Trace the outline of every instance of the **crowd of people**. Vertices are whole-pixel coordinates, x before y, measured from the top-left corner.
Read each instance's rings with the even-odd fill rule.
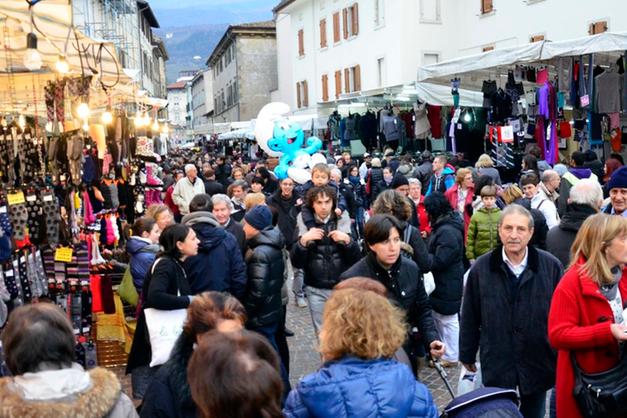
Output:
[[[605,372],[620,363],[627,330],[627,170],[618,154],[601,163],[593,152],[574,152],[567,163],[549,166],[532,147],[524,159],[519,177],[507,184],[489,155],[483,154],[473,166],[461,156],[422,154],[398,156],[390,150],[356,160],[347,151],[311,168],[311,180],[304,184],[274,177],[270,160],[244,161],[242,155],[174,152],[163,167],[164,204],[152,206],[133,226],[127,245],[132,279],[139,295],[137,325],[127,366],[137,411],[113,374],[103,369],[83,370],[73,362],[74,337],[70,323],[56,307],[42,303],[15,309],[1,338],[11,377],[0,380],[0,416],[70,416],[82,407],[100,417],[296,417],[438,417],[438,411],[429,390],[417,378],[420,367],[445,367],[480,373],[484,385],[518,390],[522,417],[544,417],[548,398],[551,416],[567,418],[585,416],[573,390],[579,383],[579,374]],[[291,298],[297,307],[309,310],[321,360],[320,368],[291,388],[286,307]],[[146,311],[187,310],[183,331],[165,363],[155,366],[156,347],[151,346]]]

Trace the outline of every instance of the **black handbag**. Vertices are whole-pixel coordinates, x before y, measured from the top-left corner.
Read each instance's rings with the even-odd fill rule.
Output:
[[[622,355],[619,363],[613,368],[603,372],[595,373],[585,373],[578,366],[574,353],[571,351],[571,357],[575,378],[575,385],[573,391],[573,395],[579,407],[580,413],[586,418],[609,418],[627,415],[627,355]]]

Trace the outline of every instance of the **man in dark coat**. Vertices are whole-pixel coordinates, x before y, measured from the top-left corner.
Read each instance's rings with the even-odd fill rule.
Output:
[[[612,214],[623,216],[627,216],[627,166],[624,166],[613,172],[610,179],[606,185],[606,189],[609,190],[610,203],[603,209],[603,213]]]
[[[186,259],[184,263],[193,294],[210,291],[228,292],[243,302],[247,281],[244,261],[235,237],[222,228],[220,224],[211,213],[211,199],[207,194],[194,196],[190,204],[190,213],[183,218],[182,223],[191,227],[195,232],[200,241],[197,255]]]
[[[217,194],[211,197],[212,214],[219,223],[222,228],[234,235],[243,256],[245,253],[245,235],[241,224],[233,220],[231,215],[234,209],[232,201],[228,197],[227,195],[221,194]]]
[[[585,179],[576,183],[570,190],[570,195],[565,213],[560,220],[560,224],[554,227],[547,233],[546,244],[547,251],[556,256],[561,262],[563,267],[566,268],[570,265],[570,249],[581,226],[588,217],[598,213],[603,202],[603,195],[601,187],[595,180]]]
[[[215,176],[216,181],[220,183],[225,190],[229,184],[232,171],[232,167],[229,163],[225,161],[224,155],[218,155],[216,159]]]
[[[293,245],[290,255],[293,266],[304,270],[304,277],[305,289],[315,331],[318,332],[321,326],[323,306],[342,273],[359,260],[361,255],[358,244],[351,236],[351,221],[346,211],[338,217],[335,212],[337,197],[334,189],[329,186],[311,188],[306,197],[306,204],[314,215],[315,225],[311,228],[307,227],[302,218],[302,211],[297,218],[297,229],[298,239]]]
[[[480,350],[483,385],[518,389],[522,399],[520,409],[523,416],[534,418],[545,417],[546,391],[555,385],[556,355],[549,343],[547,329],[548,314],[553,293],[563,272],[560,262],[553,255],[528,245],[533,233],[533,219],[528,211],[519,205],[511,204],[503,210],[499,226],[499,236],[503,245],[477,259],[471,268],[466,286],[461,316],[460,343],[460,360],[468,371],[476,371],[476,353]]]
[[[211,196],[218,194],[224,193],[224,189],[223,185],[216,180],[215,172],[212,168],[207,168],[204,172],[204,179],[205,193]]]

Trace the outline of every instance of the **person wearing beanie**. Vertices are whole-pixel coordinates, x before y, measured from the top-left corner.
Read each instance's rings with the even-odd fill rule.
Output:
[[[609,191],[609,202],[603,210],[603,213],[620,215],[626,217],[627,217],[627,166],[624,166],[615,171],[610,178],[606,186]]]
[[[402,195],[407,198],[407,200],[411,206],[411,211],[412,215],[408,221],[411,225],[418,229],[420,228],[418,213],[416,206],[413,200],[409,198],[409,181],[407,177],[397,172],[394,176],[390,185],[389,188],[394,190]]]
[[[264,336],[276,351],[280,355],[275,335],[282,319],[282,301],[281,292],[284,280],[285,264],[283,256],[285,242],[280,230],[272,225],[272,213],[269,207],[265,205],[256,205],[245,215],[243,227],[247,241],[246,259],[248,283],[243,303],[248,316],[246,327]],[[286,372],[288,365],[281,364],[281,374],[285,385],[289,389],[289,380]]]

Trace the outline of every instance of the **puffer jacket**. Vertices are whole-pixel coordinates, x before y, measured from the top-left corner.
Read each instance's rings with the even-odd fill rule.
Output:
[[[501,211],[497,207],[489,209],[482,208],[474,213],[470,221],[466,245],[466,256],[469,260],[473,260],[495,248],[499,244],[498,225]]]
[[[351,418],[374,417],[397,417],[434,418],[438,417],[438,412],[430,393],[424,385],[416,380],[408,367],[393,360],[385,359],[364,360],[353,357],[346,357],[339,360],[325,363],[321,369],[303,378],[295,389],[290,392],[283,413],[288,418]]]
[[[403,309],[406,313],[407,320],[410,325],[418,327],[423,341],[427,346],[438,337],[433,320],[430,303],[426,293],[420,271],[414,262],[403,256],[399,256],[397,262],[388,270],[381,267],[373,254],[369,253],[340,276],[341,281],[355,277],[364,277],[373,279],[378,281],[386,287],[388,296],[393,303]]]
[[[460,310],[463,288],[463,277],[464,273],[463,260],[464,225],[460,217],[453,212],[440,218],[432,224],[433,230],[428,246],[430,270],[433,274],[436,287],[430,297],[431,304],[434,310],[443,315],[450,315],[457,314]]]
[[[291,198],[286,199],[281,195],[281,191],[277,190],[275,193],[266,199],[266,203],[273,212],[273,216],[276,215],[277,225],[283,235],[287,248],[291,248],[296,237],[295,231],[296,229],[296,218],[299,212],[300,208],[297,204],[298,197],[296,193],[292,193]]]
[[[278,323],[282,313],[282,307],[281,290],[283,285],[285,267],[282,250],[285,246],[283,236],[277,227],[270,227],[261,231],[254,237],[248,240],[248,250],[246,255],[248,280],[244,302],[248,317],[248,325],[250,329]]]
[[[291,249],[290,257],[294,267],[304,269],[304,281],[307,286],[324,289],[332,289],[339,280],[341,274],[361,258],[359,246],[353,238],[348,245],[337,243],[328,236],[329,232],[336,230],[351,235],[351,223],[347,213],[343,213],[339,220],[333,213],[330,220],[325,224],[316,219],[316,227],[324,230],[325,234],[321,240],[309,243],[308,247],[303,247],[298,240]],[[308,229],[303,222],[301,213],[297,218],[298,237],[302,236]]]
[[[598,213],[595,209],[588,205],[576,204],[567,204],[566,211],[560,221],[559,225],[554,227],[549,230],[546,236],[546,250],[559,259],[563,267],[567,269],[570,264],[570,249],[581,226],[588,217]]]
[[[244,297],[247,281],[244,260],[237,241],[235,237],[220,226],[218,222],[211,213],[202,211],[184,215],[182,223],[192,228],[200,241],[197,255],[187,258],[184,263],[193,294],[197,294],[206,291],[213,291],[228,292],[240,300]]]
[[[145,240],[138,237],[132,237],[127,241],[126,248],[127,252],[130,256],[130,270],[133,280],[133,282],[138,292],[140,292],[142,288],[144,279],[148,270],[152,265],[160,248],[158,244],[151,244]]]

